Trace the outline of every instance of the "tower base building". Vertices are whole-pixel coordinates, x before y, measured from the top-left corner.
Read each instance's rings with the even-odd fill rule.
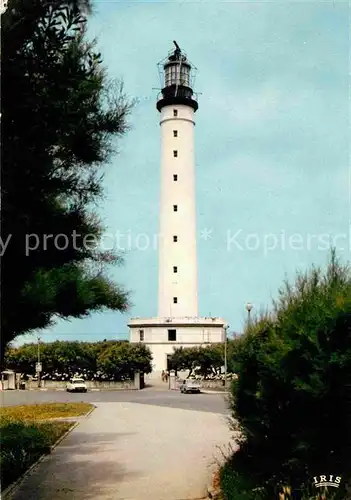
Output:
[[[130,341],[135,343],[142,342],[150,348],[153,356],[153,376],[159,377],[163,370],[169,370],[168,359],[173,353],[175,348],[204,347],[211,344],[224,342],[225,328],[225,322],[220,318],[201,317],[163,318],[154,317],[156,318],[135,318],[131,319],[128,325],[130,329]]]

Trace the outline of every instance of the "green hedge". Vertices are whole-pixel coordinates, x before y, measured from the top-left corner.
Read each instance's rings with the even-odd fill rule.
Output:
[[[41,456],[50,452],[50,448],[57,440],[62,435],[74,424],[67,422],[39,423],[31,423],[11,420],[3,418],[0,423],[0,458],[1,490],[5,489],[16,480]]]
[[[342,476],[342,484],[335,498],[348,499],[344,484],[351,479],[350,423],[349,388],[351,373],[351,276],[349,267],[340,265],[334,253],[326,271],[314,268],[308,273],[298,275],[293,285],[286,282],[273,306],[273,311],[256,318],[242,339],[237,353],[238,379],[233,382],[231,404],[233,417],[237,419],[244,441],[239,452],[223,474],[223,485],[228,499],[237,499],[235,493],[228,493],[236,481],[253,483],[251,490],[255,487],[263,487],[265,494],[261,497],[270,500],[278,498],[280,489],[283,485],[291,486],[295,498],[304,498],[314,475],[326,474]]]

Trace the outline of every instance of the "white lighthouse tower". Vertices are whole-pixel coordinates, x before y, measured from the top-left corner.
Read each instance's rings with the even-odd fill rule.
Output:
[[[195,113],[198,108],[198,102],[194,99],[191,84],[191,66],[186,57],[176,44],[176,50],[168,57],[164,67],[164,86],[161,99],[157,103],[157,108],[160,113],[161,145],[161,184],[159,258],[159,286],[158,317],[198,317],[196,233],[195,168],[194,141]]]
[[[193,90],[192,74],[194,68],[175,41],[175,48],[161,64],[162,68],[163,87],[157,103],[157,108],[160,114],[161,148],[161,183],[160,204],[158,316],[154,318],[135,318],[129,321],[131,342],[142,342],[149,346],[153,354],[153,363],[154,375],[158,376],[160,371],[168,369],[168,358],[176,347],[191,347],[223,342],[224,338],[224,321],[216,317],[199,317],[198,305],[196,226],[195,162],[194,139],[195,116],[198,106]]]

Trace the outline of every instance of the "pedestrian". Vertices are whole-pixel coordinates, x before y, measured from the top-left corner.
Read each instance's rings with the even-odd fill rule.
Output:
[[[161,376],[163,383],[165,380],[165,372],[166,371],[162,370]]]

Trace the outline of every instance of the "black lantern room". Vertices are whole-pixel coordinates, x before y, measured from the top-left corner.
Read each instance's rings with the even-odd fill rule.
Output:
[[[163,106],[181,104],[191,106],[195,112],[198,108],[198,104],[194,97],[194,93],[192,87],[192,74],[195,69],[193,65],[188,60],[186,56],[181,50],[177,43],[174,40],[175,49],[167,58],[165,62],[161,62],[160,65],[163,66],[162,71],[162,84],[163,86],[160,98],[157,103],[157,108],[160,112]]]

